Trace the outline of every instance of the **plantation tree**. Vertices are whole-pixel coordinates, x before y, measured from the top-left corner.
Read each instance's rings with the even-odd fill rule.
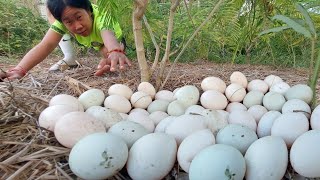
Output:
[[[141,81],[150,81],[152,73],[156,72],[155,69],[156,68],[160,52],[159,46],[156,41],[152,32],[152,30],[147,21],[147,17],[143,16],[147,8],[148,0],[134,0],[133,2],[134,6],[133,11],[132,18],[134,37],[136,49],[137,57],[140,69],[141,77]],[[160,68],[156,77],[156,89],[162,88],[170,75],[171,70],[172,72],[173,65],[164,81],[164,74],[167,63],[169,61],[171,46],[172,35],[174,27],[174,19],[177,8],[181,4],[181,0],[171,0],[170,12],[169,13],[168,26],[166,38],[166,47],[160,64]],[[145,24],[148,30],[154,45],[156,49],[156,55],[154,63],[151,70],[147,63],[145,55],[145,51],[143,43],[142,26],[142,19],[144,19]],[[210,20],[220,7],[224,0],[219,0],[203,23],[199,26],[191,36],[180,52],[177,57],[174,61],[175,64],[186,49],[186,48],[195,37],[202,27]],[[111,13],[110,9],[111,9],[113,2],[109,0],[98,0],[99,7],[108,12]],[[183,0],[186,7],[188,3],[186,0]]]

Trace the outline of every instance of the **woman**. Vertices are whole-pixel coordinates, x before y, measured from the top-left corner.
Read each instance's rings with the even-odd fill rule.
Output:
[[[81,44],[88,47],[92,47],[95,49],[100,51],[103,57],[98,66],[95,75],[100,76],[109,71],[116,71],[117,67],[121,70],[125,69],[125,65],[131,66],[130,60],[126,57],[123,45],[116,39],[121,37],[122,32],[118,22],[112,21],[112,17],[104,16],[105,12],[99,12],[97,5],[91,4],[89,0],[47,0],[47,6],[50,12],[56,20],[51,26],[44,37],[41,42],[28,52],[18,64],[15,68],[9,70],[8,72],[0,74],[0,78],[17,79],[22,78],[28,71],[41,62],[57,47],[64,34],[70,34]]]

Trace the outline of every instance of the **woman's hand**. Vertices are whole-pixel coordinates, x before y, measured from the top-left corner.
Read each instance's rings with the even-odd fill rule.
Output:
[[[7,78],[8,80],[19,79],[20,79],[26,75],[27,71],[23,68],[20,66],[16,66],[16,67],[9,70],[10,71],[5,72],[1,70],[0,73],[0,81],[2,81]]]
[[[109,51],[107,49],[104,45],[100,50],[100,52],[104,58],[101,60],[99,64],[97,69],[98,69],[95,74],[96,76],[100,76],[109,71],[113,72],[117,70],[117,67],[118,65],[120,70],[124,70],[126,69],[125,67],[126,65],[131,66],[131,62],[126,56],[123,50],[124,48],[122,45],[121,49],[117,49]]]

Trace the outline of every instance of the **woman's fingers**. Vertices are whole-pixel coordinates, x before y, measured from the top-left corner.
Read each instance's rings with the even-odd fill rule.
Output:
[[[102,75],[110,70],[110,65],[104,65],[104,66],[96,71],[94,75],[97,76],[102,76]]]

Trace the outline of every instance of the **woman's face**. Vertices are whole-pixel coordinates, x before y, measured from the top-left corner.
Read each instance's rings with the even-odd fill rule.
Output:
[[[62,19],[61,17],[62,22],[71,33],[76,34],[83,36],[89,36],[92,30],[92,13],[84,9],[71,7],[66,7],[63,12],[62,15]]]

